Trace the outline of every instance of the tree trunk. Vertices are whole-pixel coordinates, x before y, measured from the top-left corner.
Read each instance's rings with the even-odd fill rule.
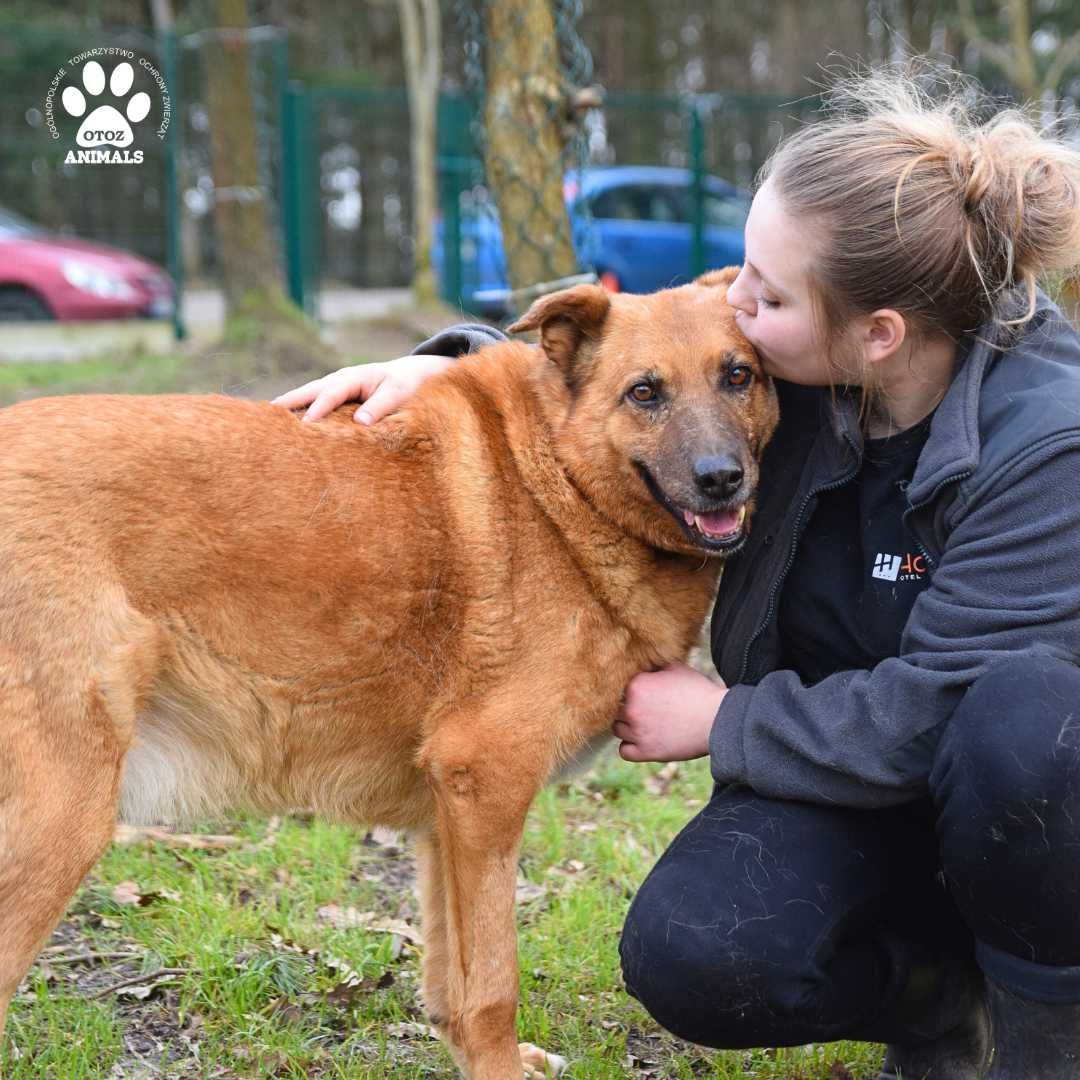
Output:
[[[212,164],[215,193],[214,222],[226,304],[224,346],[253,356],[275,376],[309,370],[318,362],[325,362],[328,350],[319,342],[317,330],[284,293],[278,245],[272,233],[266,211],[266,191],[259,174],[258,145],[250,75],[245,0],[216,0],[218,26],[206,56],[207,86]]]
[[[258,148],[249,69],[245,0],[217,0],[217,16],[221,34],[208,49],[207,70],[212,167],[215,190],[214,218],[228,314],[236,314],[242,306],[246,309],[258,294],[284,301],[280,281],[278,252],[267,221],[266,192],[259,175]]]
[[[563,196],[564,151],[562,125],[566,110],[566,96],[559,67],[555,24],[548,0],[490,0],[485,4],[487,47],[486,160],[488,181],[498,206],[510,283],[516,289],[574,274],[578,266]]]
[[[402,32],[411,122],[410,143],[413,195],[413,294],[417,304],[432,303],[437,295],[435,276],[432,260],[432,232],[437,212],[436,189],[436,143],[438,96],[441,66],[441,31],[438,0],[398,0]]]
[[[1014,69],[1012,73],[1013,81],[1023,100],[1033,102],[1039,99],[1041,88],[1031,41],[1031,21],[1028,0],[1009,0],[1007,5],[1010,27],[1010,35],[1014,53]]]

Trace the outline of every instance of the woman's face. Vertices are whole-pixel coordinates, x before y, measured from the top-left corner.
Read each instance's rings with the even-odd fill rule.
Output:
[[[737,325],[757,351],[767,373],[781,379],[806,385],[827,385],[834,380],[826,361],[825,352],[818,344],[812,317],[812,305],[806,268],[812,255],[812,236],[787,215],[770,183],[766,182],[755,195],[745,227],[745,259],[739,275],[728,289],[727,299],[736,309]]]

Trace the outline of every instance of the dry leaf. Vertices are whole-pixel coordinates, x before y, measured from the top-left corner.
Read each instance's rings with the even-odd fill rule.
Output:
[[[316,918],[339,929],[359,928],[373,932],[382,932],[394,934],[418,946],[422,945],[423,939],[418,928],[398,919],[378,918],[376,913],[371,911],[360,911],[351,906],[343,908],[336,904],[329,904],[318,909]]]
[[[142,896],[136,882],[127,880],[119,883],[112,890],[111,896],[114,902],[121,905],[139,905],[142,901]]]
[[[333,956],[327,955],[323,955],[322,960],[326,967],[338,973],[344,982],[355,983],[361,981],[360,974],[345,961]],[[317,957],[317,952],[312,950],[313,957]]]
[[[160,988],[176,981],[177,976],[171,974],[155,978],[151,975],[147,982],[119,987],[115,991],[116,996],[129,996],[141,1000],[147,999]]]
[[[127,844],[138,842],[154,842],[172,846],[193,849],[208,849],[232,847],[242,842],[242,838],[234,835],[188,834],[174,833],[159,827],[122,825],[116,827],[114,834],[114,843]]]
[[[644,785],[647,792],[654,795],[662,796],[667,794],[673,781],[679,776],[678,762],[671,761],[656,772],[646,778]]]
[[[385,1030],[388,1035],[395,1038],[404,1038],[423,1037],[433,1039],[438,1039],[438,1035],[434,1028],[427,1024],[408,1022],[397,1022],[386,1025]]]
[[[320,907],[317,911],[317,918],[321,921],[329,924],[337,929],[366,928],[376,917],[376,913],[372,911],[361,911],[351,906],[345,907],[332,903]]]
[[[289,1001],[287,997],[279,997],[270,1003],[267,1009],[267,1014],[285,1023],[295,1023],[303,1019],[304,1011],[300,1005]]]
[[[527,881],[527,880],[519,876],[516,887],[516,900],[519,905],[524,905],[534,902],[547,896],[548,892],[547,888],[541,885]]]
[[[357,981],[349,981],[340,983],[325,993],[324,997],[328,1003],[338,1005],[349,1005],[358,997],[392,986],[395,981],[393,974],[388,971],[382,974],[378,979],[368,978]]]

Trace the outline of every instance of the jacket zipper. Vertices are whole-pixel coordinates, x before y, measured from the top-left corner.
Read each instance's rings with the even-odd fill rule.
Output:
[[[771,620],[776,596],[794,561],[795,553],[801,534],[802,520],[810,500],[816,496],[839,487],[851,480],[859,470],[859,463],[856,467],[837,480],[812,490],[805,496],[798,512],[793,530],[793,537],[786,564],[770,590],[765,617],[749,640],[746,646],[737,683],[741,683],[745,677],[752,648]]]
[[[918,504],[911,504],[909,512],[913,514],[918,510],[930,504],[935,500],[946,485],[958,482],[972,475],[973,470],[969,469],[944,479],[937,484],[929,496]],[[936,564],[936,560],[926,549],[918,535],[913,528],[911,532],[915,539],[916,545],[927,562],[929,567]]]

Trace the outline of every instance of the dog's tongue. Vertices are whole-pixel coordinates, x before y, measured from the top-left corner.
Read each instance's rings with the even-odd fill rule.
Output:
[[[694,514],[688,511],[684,511],[684,516],[688,524],[696,526],[702,533],[712,536],[723,536],[736,531],[739,525],[738,515],[736,511],[726,510],[700,514]]]

